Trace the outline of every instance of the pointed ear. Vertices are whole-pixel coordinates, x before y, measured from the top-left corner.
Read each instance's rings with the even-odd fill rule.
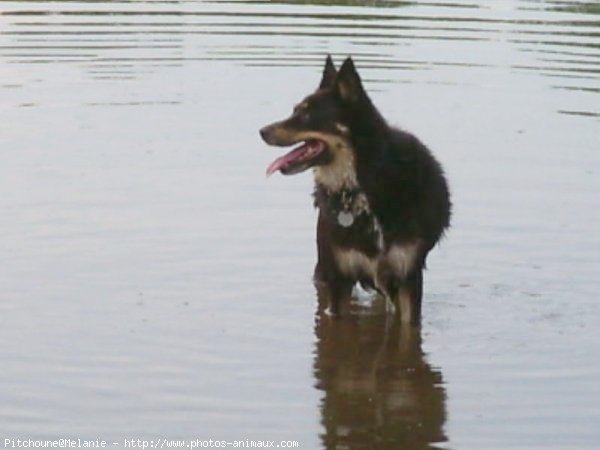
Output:
[[[334,81],[337,74],[337,71],[330,55],[328,55],[326,59],[322,77],[319,87],[319,89],[326,88],[332,86]]]
[[[357,72],[351,57],[348,57],[344,62],[339,71],[335,81],[335,90],[337,94],[343,101],[353,102],[364,96],[364,91],[361,80]]]

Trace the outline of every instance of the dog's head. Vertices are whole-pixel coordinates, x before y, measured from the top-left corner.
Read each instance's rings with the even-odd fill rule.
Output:
[[[351,58],[347,58],[338,72],[331,59],[328,55],[318,89],[295,106],[291,116],[285,119],[266,126],[259,131],[266,144],[277,146],[289,146],[300,143],[301,145],[275,160],[267,169],[268,175],[278,171],[286,175],[299,173],[311,167],[315,167],[315,175],[318,177],[325,174],[335,167],[353,164],[354,154],[351,131],[352,125],[360,106],[365,103],[370,104],[358,74]]]

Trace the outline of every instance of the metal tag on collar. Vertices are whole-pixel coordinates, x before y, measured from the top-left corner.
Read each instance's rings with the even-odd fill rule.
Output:
[[[354,222],[354,217],[352,213],[348,211],[343,211],[343,210],[338,213],[337,220],[339,224],[343,227],[350,227]]]

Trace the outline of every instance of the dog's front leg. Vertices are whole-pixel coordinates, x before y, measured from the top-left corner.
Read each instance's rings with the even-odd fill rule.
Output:
[[[334,244],[332,224],[320,210],[317,225],[317,239],[318,261],[315,268],[314,277],[314,281],[317,292],[319,303],[319,310],[323,311],[329,307],[331,313],[336,314],[340,314],[343,306],[349,303],[354,282],[342,274],[337,265],[333,250]]]
[[[329,308],[330,312],[336,315],[340,314],[343,306],[349,304],[354,282],[343,275],[338,269],[330,248],[325,249],[320,245],[319,258],[315,268],[314,277],[314,284],[317,290],[317,294],[319,303],[319,311],[322,312]]]
[[[325,311],[328,307],[332,314],[337,315],[341,314],[343,306],[348,305],[352,293],[353,283],[345,279],[341,278],[335,280],[321,281],[315,280],[315,286],[317,290],[317,294],[319,303],[319,312]]]

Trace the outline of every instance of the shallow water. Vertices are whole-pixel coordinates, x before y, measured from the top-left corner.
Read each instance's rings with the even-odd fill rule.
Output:
[[[599,346],[600,192],[600,7],[594,1],[463,1],[409,2],[387,1],[255,1],[224,1],[0,2],[0,255],[0,438],[51,439],[69,437],[122,443],[124,438],[297,440],[302,448],[591,449],[600,441]],[[390,121],[414,132],[431,147],[448,172],[455,208],[452,230],[429,257],[422,330],[401,330],[382,315],[380,307],[360,301],[355,315],[338,321],[316,315],[316,296],[310,280],[315,257],[310,175],[264,178],[264,169],[278,152],[259,141],[257,128],[288,113],[294,103],[315,88],[327,52],[338,61],[352,53],[376,104]]]

